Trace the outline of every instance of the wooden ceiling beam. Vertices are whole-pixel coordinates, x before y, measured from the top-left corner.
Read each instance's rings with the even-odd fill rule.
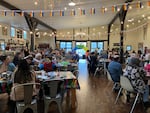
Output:
[[[123,11],[124,13],[123,4],[120,10],[114,17],[110,22],[109,25],[111,26],[116,20]],[[126,0],[125,3],[129,3],[133,1],[134,0]]]
[[[56,31],[56,29],[48,25],[42,21],[34,17],[30,17],[30,15],[26,12],[24,12],[24,16],[26,16],[26,17],[31,19],[31,20],[35,21],[39,24],[53,31]],[[18,10],[22,11],[22,10],[5,1],[3,0],[1,0],[0,3],[0,5],[8,9],[13,10]],[[16,12],[20,14],[22,12]],[[31,30],[30,26],[29,29]]]

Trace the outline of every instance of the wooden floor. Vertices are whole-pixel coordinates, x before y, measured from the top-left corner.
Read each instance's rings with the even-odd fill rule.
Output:
[[[107,80],[105,75],[104,74],[98,75],[95,77],[88,75],[87,67],[86,65],[86,61],[84,60],[80,60],[79,65],[79,81],[81,89],[76,91],[77,101],[76,108],[72,110],[69,103],[70,102],[64,99],[63,106],[62,104],[63,109],[63,113],[129,113],[132,103],[132,102],[128,104],[124,104],[120,98],[115,106],[114,102],[117,95],[117,93],[111,91],[111,90],[113,83]],[[135,108],[134,113],[144,113],[144,111],[141,103],[138,103]],[[49,113],[59,113],[56,106],[53,103],[52,105]]]
[[[128,104],[124,104],[120,98],[118,102],[116,105],[114,103],[117,93],[111,91],[112,85],[113,85],[112,82],[111,82],[107,80],[105,75],[104,74],[100,74],[95,77],[88,75],[87,67],[86,62],[85,60],[80,60],[79,65],[79,81],[81,89],[80,90],[76,90],[76,94],[77,98],[76,107],[75,109],[72,109],[70,105],[69,99],[66,98],[65,97],[62,105],[63,113],[129,113],[132,103]],[[49,113],[59,113],[57,107],[55,103],[52,103],[50,106]],[[138,103],[135,108],[134,113],[144,113],[143,107],[142,107],[141,103]],[[37,113],[43,113],[43,107],[44,109],[43,102],[44,101],[39,101],[38,108],[39,112]]]

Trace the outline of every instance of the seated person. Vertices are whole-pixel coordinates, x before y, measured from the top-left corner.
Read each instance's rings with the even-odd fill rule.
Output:
[[[97,57],[95,53],[96,52],[92,52],[90,56],[90,71],[91,73],[89,74],[94,75],[97,65],[98,61],[97,62]]]
[[[73,54],[73,58],[71,59],[75,62],[78,62],[79,60],[79,56],[75,51]]]
[[[42,58],[42,54],[41,53],[37,53],[35,56],[34,60],[33,58],[34,65],[38,65],[37,66],[41,63],[42,63],[43,59]]]
[[[44,65],[44,71],[48,72],[56,70],[56,66],[52,61],[52,57],[50,57],[52,56],[48,57],[47,61],[43,63]]]
[[[132,57],[129,63],[126,67],[123,75],[127,77],[128,77],[131,82],[132,85],[135,90],[143,94],[143,100],[145,107],[150,107],[149,96],[149,88],[146,82],[148,81],[144,81],[143,78],[146,74],[145,69],[144,71],[142,67],[140,67],[140,62],[139,58],[137,58],[133,57],[133,59]]]
[[[16,67],[12,62],[11,64],[10,57],[10,56],[5,55],[1,55],[0,58],[0,73],[2,73],[8,71],[15,72],[13,71],[17,68]]]
[[[108,65],[108,70],[110,74],[112,79],[114,82],[115,83],[116,82],[120,82],[120,76],[121,76],[123,72],[122,71],[122,66],[119,62],[119,55],[115,55],[114,54],[113,59]],[[119,87],[114,88],[117,90],[119,90]]]
[[[35,80],[35,72],[31,71],[30,72],[30,67],[26,60],[27,59],[24,59],[20,60],[20,61],[18,65],[18,67],[14,73],[14,75],[13,86],[11,90],[9,103],[10,105],[10,112],[8,113],[16,113],[14,112],[15,108],[15,105],[16,107],[15,101],[18,101],[23,100],[24,96],[23,91],[23,87],[21,87],[17,89],[16,90],[16,91],[14,92],[14,87],[13,89],[13,87],[19,84],[27,83],[31,83],[33,82],[34,84]],[[33,92],[33,95],[37,95],[36,94],[36,90],[34,90],[35,92]],[[16,96],[15,95],[14,93],[15,93],[15,92],[16,92]]]

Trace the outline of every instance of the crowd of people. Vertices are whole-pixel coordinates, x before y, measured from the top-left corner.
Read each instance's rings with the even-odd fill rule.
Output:
[[[51,71],[55,71],[59,68],[57,68],[57,63],[66,60],[70,62],[75,62],[76,64],[79,60],[79,56],[76,52],[72,52],[70,51],[66,53],[65,50],[61,49],[57,49],[53,50],[52,48],[47,48],[49,49],[41,50],[35,50],[34,52],[30,52],[26,49],[23,49],[16,53],[14,57],[12,59],[10,56],[4,55],[0,55],[0,73],[6,72],[7,71],[12,72],[11,80],[13,85],[13,87],[12,88],[18,84],[25,83],[36,82],[36,75],[34,71],[37,70],[44,70],[47,72]],[[112,51],[101,51],[99,54],[97,51],[91,52],[88,49],[85,54],[88,64],[89,75],[94,75],[100,59],[108,59],[109,61],[106,67],[107,67],[108,70],[111,76],[114,83],[119,82],[120,82],[120,76],[124,76],[128,77],[132,84],[135,90],[143,94],[143,101],[145,106],[148,107],[150,106],[149,98],[149,87],[147,83],[147,79],[146,82],[143,78],[147,74],[143,67],[149,64],[150,58],[150,49],[146,48],[145,48],[144,52],[140,51],[140,50],[136,52],[134,51],[133,50],[130,54],[127,50],[124,54],[125,67],[119,61],[120,58],[118,50],[112,49]],[[15,103],[16,100],[22,100],[23,96],[23,95],[19,93],[18,98],[14,98],[14,93],[13,88],[10,93],[10,95],[8,95],[10,107],[10,113],[14,113]],[[117,91],[118,91],[120,87],[121,86],[117,86],[113,89]],[[19,89],[18,92],[22,92]]]
[[[149,94],[149,87],[148,80],[145,80],[144,77],[146,77],[147,73],[147,71],[144,67],[148,64],[149,64],[150,58],[150,49],[149,49],[146,47],[145,47],[143,52],[140,50],[139,49],[136,53],[133,49],[133,51],[129,53],[129,51],[125,51],[124,56],[124,64],[121,64],[120,61],[120,57],[119,53],[117,49],[112,49],[112,51],[103,51],[99,53],[95,52],[91,52],[87,51],[86,53],[86,57],[88,62],[88,67],[90,74],[94,74],[94,73],[99,62],[99,59],[108,59],[109,61],[107,68],[109,72],[114,83],[120,83],[120,76],[125,76],[130,80],[133,87],[135,91],[140,92],[143,96],[143,101],[144,105],[146,108],[150,107]],[[116,85],[114,89],[116,91],[114,92],[118,92],[120,88],[120,85]],[[130,95],[131,94],[127,93],[127,102],[131,101],[130,100]]]
[[[21,88],[16,90],[17,94],[17,96],[14,95],[14,89],[13,89],[16,85],[26,83],[35,83],[36,81],[36,77],[35,70],[43,70],[47,72],[51,71],[55,71],[58,69],[56,65],[60,62],[63,61],[67,61],[71,63],[77,63],[79,60],[79,58],[76,52],[70,52],[66,53],[62,48],[61,50],[57,49],[54,50],[50,48],[43,50],[37,50],[33,52],[30,52],[25,49],[23,49],[16,53],[14,57],[12,59],[10,56],[6,55],[0,55],[0,73],[7,72],[12,72],[10,80],[11,80],[12,84],[12,88],[10,92],[9,91],[7,96],[8,98],[9,109],[9,113],[15,113],[15,109],[16,101],[20,101],[23,100],[24,94],[23,96],[23,92]],[[33,93],[33,97],[34,95],[36,93]]]

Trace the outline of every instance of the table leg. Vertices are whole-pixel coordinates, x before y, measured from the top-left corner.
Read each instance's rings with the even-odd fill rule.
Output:
[[[73,88],[71,90],[71,107],[74,108],[76,107],[76,90],[77,89]]]
[[[107,69],[106,66],[106,62],[104,62],[104,75],[108,74],[106,73]]]

